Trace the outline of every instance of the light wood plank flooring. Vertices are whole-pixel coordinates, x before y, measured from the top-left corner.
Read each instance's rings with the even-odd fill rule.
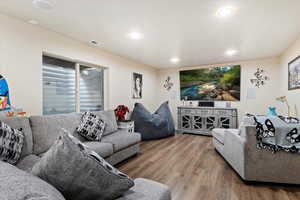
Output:
[[[300,186],[278,185],[274,184],[250,183],[246,184],[213,148],[211,137],[190,135],[187,134],[183,135],[181,134],[170,138],[142,143],[140,154],[119,165],[118,168],[133,178],[141,177],[151,179],[169,185],[172,191],[173,200],[260,200],[300,200]]]

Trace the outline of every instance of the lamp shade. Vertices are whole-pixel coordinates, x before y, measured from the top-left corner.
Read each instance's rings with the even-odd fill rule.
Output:
[[[286,96],[282,96],[277,98],[276,97],[276,101],[283,103],[287,101],[287,100]]]

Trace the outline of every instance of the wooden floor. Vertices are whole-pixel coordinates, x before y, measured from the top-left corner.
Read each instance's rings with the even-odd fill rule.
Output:
[[[233,170],[213,148],[211,137],[190,135],[184,135],[180,134],[175,137],[142,143],[141,148],[141,153],[137,156],[119,165],[118,168],[133,178],[141,177],[151,179],[166,184],[171,188],[173,200],[260,200],[300,200],[300,186],[278,185],[273,184],[245,183],[240,178]]]

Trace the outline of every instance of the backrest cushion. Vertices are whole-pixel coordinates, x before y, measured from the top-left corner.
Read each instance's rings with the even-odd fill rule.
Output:
[[[0,120],[12,128],[17,129],[22,129],[22,133],[25,135],[24,142],[22,149],[21,157],[19,158],[24,158],[24,157],[33,153],[33,142],[32,131],[30,126],[29,119],[26,117],[17,117],[13,118],[1,118]]]
[[[41,116],[34,116],[30,117],[30,121],[32,129],[33,139],[34,142],[33,147],[33,153],[38,155],[39,154],[46,152],[52,145],[56,139],[60,136],[61,129],[63,128],[67,130],[69,132],[73,134],[80,123],[81,114],[76,113],[72,113],[70,114],[51,115]]]
[[[115,114],[113,110],[108,110],[110,111],[97,111],[92,113],[94,113],[102,119],[105,123],[105,127],[103,135],[104,136],[108,135],[117,131],[118,129],[117,121],[116,118]]]

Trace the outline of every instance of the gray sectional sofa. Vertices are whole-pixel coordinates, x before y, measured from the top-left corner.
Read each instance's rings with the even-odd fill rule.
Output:
[[[100,116],[105,121],[106,125],[105,131],[103,136],[101,142],[93,142],[87,141],[77,134],[75,130],[79,123],[81,115],[77,113],[57,115],[24,117],[12,118],[2,118],[0,120],[7,124],[13,128],[22,129],[25,136],[25,143],[22,150],[21,158],[16,166],[11,165],[0,161],[0,197],[8,200],[25,199],[29,197],[46,200],[63,199],[60,193],[54,188],[47,183],[36,177],[30,174],[30,172],[34,164],[39,161],[41,156],[47,151],[58,137],[62,128],[67,130],[104,158],[109,162],[114,165],[138,153],[139,151],[139,144],[141,137],[139,133],[129,133],[118,129],[116,119],[113,111],[102,111],[94,113]],[[146,179],[135,179],[135,186],[128,191],[124,196],[117,200],[131,200],[135,199],[144,200],[171,200],[171,194],[169,188],[162,184]],[[18,186],[14,189],[14,185]]]
[[[298,159],[298,155],[281,151],[273,154],[270,150],[264,149],[257,149],[256,129],[253,118],[244,117],[244,118],[239,129],[219,129],[217,128],[212,130],[213,140],[214,147],[241,177],[244,181],[265,182],[293,184],[300,184],[300,173],[299,169],[300,163],[300,159]]]

